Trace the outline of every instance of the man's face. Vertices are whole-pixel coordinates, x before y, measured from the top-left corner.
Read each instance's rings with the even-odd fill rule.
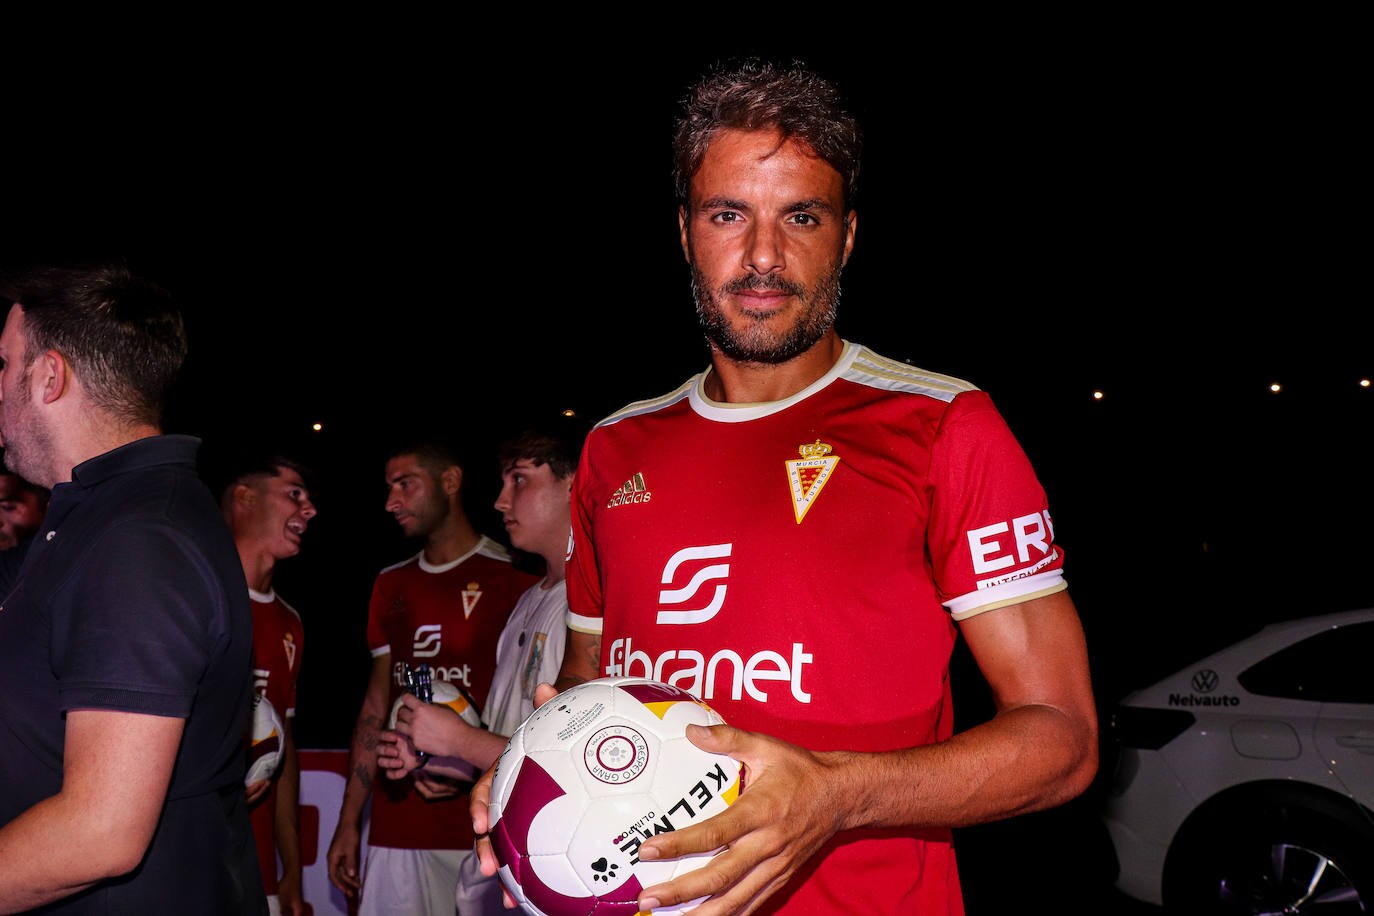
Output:
[[[503,471],[501,491],[494,505],[502,515],[504,524],[514,547],[546,557],[553,551],[565,551],[570,528],[570,493],[573,477],[559,479],[548,464],[537,464],[529,459],[519,459]]]
[[[12,475],[0,473],[0,549],[7,549],[14,546],[41,526],[44,514],[39,497],[23,487],[18,479]]]
[[[780,363],[804,352],[832,331],[839,294],[840,273],[853,246],[855,215],[843,211],[843,183],[838,171],[794,139],[779,146],[777,130],[746,131],[727,129],[717,133],[691,183],[689,205],[680,212],[681,242],[690,265],[699,321],[710,342],[729,358],[737,362]]]
[[[256,495],[249,521],[254,537],[267,545],[270,553],[279,560],[299,553],[302,538],[310,521],[317,513],[299,472],[289,468],[281,468],[275,476],[259,478],[250,485]]]
[[[30,368],[25,361],[27,337],[22,306],[17,304],[11,307],[0,338],[0,445],[5,449],[5,465],[25,479],[43,486],[52,486],[51,466],[54,449],[51,434],[34,405],[30,382]]]
[[[385,509],[391,513],[407,537],[426,537],[439,528],[450,512],[450,503],[439,478],[435,477],[414,455],[398,455],[387,462],[385,475],[388,491]]]

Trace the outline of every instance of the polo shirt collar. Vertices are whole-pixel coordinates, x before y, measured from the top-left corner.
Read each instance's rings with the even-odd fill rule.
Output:
[[[95,486],[116,475],[166,464],[194,464],[201,439],[189,435],[172,434],[147,437],[128,443],[85,461],[73,468],[72,481],[84,489]]]

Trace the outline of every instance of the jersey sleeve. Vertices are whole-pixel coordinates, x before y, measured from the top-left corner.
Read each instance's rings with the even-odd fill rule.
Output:
[[[389,639],[385,629],[385,618],[390,599],[390,591],[386,577],[383,573],[375,579],[369,604],[367,630],[367,643],[371,656],[375,658],[390,653]]]
[[[976,390],[958,394],[941,422],[932,455],[931,477],[932,497],[928,544],[940,599],[956,620],[1066,589],[1062,574],[1064,555],[1056,544],[1046,496],[1027,456],[987,394]]]
[[[578,471],[574,479],[571,497],[571,529],[567,567],[568,629],[587,634],[598,635],[602,632],[603,598],[591,521],[593,510],[591,491],[595,489],[591,450],[593,432],[585,444]]]

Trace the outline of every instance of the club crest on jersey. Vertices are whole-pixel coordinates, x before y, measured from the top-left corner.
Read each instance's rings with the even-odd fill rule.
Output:
[[[288,670],[294,669],[294,665],[296,654],[296,646],[293,634],[288,632],[283,635],[282,642],[287,661]]]
[[[461,592],[464,611],[466,619],[470,617],[482,595],[479,582],[469,582],[468,587]]]
[[[800,445],[797,450],[801,458],[785,461],[796,523],[800,525],[840,462],[840,457],[831,455],[832,447],[818,439],[813,443]]]

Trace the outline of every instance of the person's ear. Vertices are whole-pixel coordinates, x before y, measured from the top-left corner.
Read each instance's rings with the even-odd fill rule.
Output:
[[[234,504],[245,509],[251,509],[255,504],[257,500],[257,494],[255,489],[247,484],[240,483],[235,485],[233,497]]]
[[[462,479],[462,469],[456,466],[450,466],[441,473],[440,480],[441,486],[445,495],[452,496],[460,490]]]
[[[36,360],[30,382],[31,387],[37,385],[42,392],[43,403],[53,403],[65,394],[74,379],[70,366],[64,356],[56,349],[48,349]]]

